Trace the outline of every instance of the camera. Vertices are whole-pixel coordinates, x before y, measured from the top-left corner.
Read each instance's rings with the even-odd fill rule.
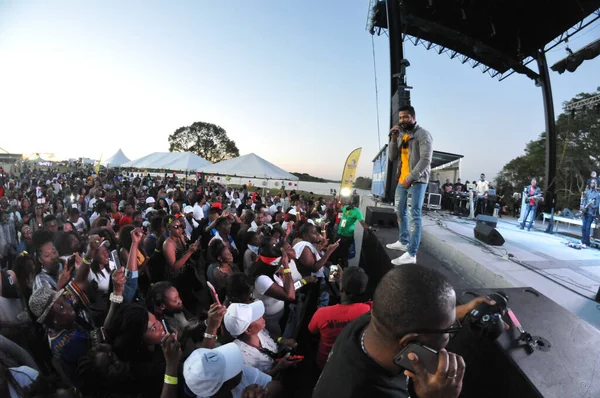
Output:
[[[467,323],[471,331],[479,333],[483,337],[485,337],[491,340],[495,340],[504,332],[504,327],[502,317],[505,314],[508,303],[508,296],[502,292],[496,292],[489,295],[488,297],[496,302],[493,306],[486,303],[481,303],[467,314],[465,318],[465,323]]]

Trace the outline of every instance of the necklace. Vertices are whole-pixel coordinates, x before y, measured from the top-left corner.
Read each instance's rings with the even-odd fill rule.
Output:
[[[371,358],[372,358],[367,351],[365,347],[364,341],[365,333],[366,335],[366,330],[361,333],[361,337],[360,341],[362,350],[365,354]]]

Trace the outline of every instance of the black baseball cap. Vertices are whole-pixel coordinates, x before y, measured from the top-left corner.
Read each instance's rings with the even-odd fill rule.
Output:
[[[361,267],[354,266],[350,266],[345,269],[342,276],[342,288],[345,293],[349,295],[360,295],[364,293],[367,287],[368,281],[368,276]]]

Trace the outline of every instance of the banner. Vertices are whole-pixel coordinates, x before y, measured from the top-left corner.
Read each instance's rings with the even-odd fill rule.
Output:
[[[349,154],[344,166],[341,183],[340,194],[347,197],[351,195],[354,181],[356,177],[356,173],[359,160],[362,148],[357,148]]]
[[[102,153],[95,168],[95,174],[99,174],[99,172],[101,164],[102,158]]]

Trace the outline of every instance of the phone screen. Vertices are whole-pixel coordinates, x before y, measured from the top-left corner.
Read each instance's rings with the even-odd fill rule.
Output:
[[[165,320],[163,320],[165,319],[161,320],[161,322],[165,331],[166,334],[171,334],[171,332]]]

